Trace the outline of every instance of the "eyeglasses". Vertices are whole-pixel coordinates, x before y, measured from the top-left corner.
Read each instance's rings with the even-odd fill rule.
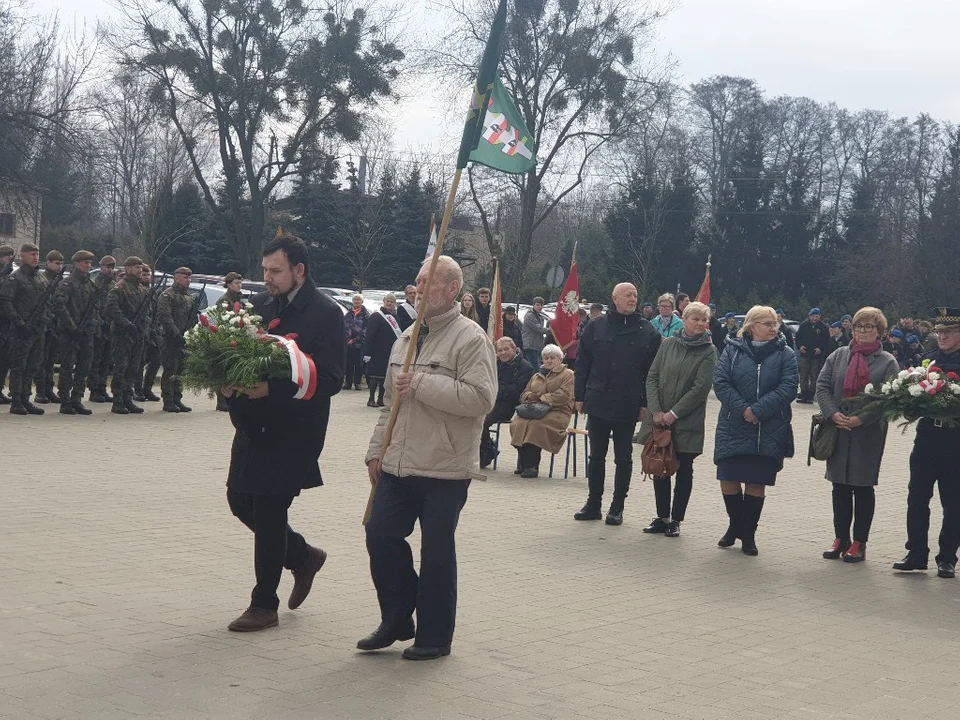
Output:
[[[952,329],[936,330],[933,332],[940,337],[943,337],[955,334],[960,333],[960,328],[950,328]]]
[[[854,331],[861,332],[869,332],[873,331],[877,329],[876,325],[869,324],[863,325],[865,324],[858,324],[853,326]]]
[[[767,328],[774,328],[779,326],[779,322],[769,321],[765,321],[761,322],[757,322],[756,324]]]

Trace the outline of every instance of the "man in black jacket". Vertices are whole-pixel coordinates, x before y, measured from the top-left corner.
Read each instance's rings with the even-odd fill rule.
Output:
[[[716,316],[717,312],[717,305],[712,302],[708,304],[710,309],[709,328],[711,340],[717,350],[718,356],[723,352],[725,340],[725,334],[722,323]]]
[[[943,421],[923,417],[917,424],[914,448],[910,457],[910,474],[907,503],[907,554],[903,560],[894,564],[894,569],[901,571],[926,570],[928,563],[928,536],[930,516],[929,506],[936,483],[943,511],[938,553],[936,557],[938,578],[954,578],[958,547],[960,543],[960,427],[950,427]],[[923,356],[944,373],[960,373],[960,309],[942,307],[937,309],[936,330],[939,348]]]
[[[480,447],[480,468],[486,468],[492,463],[498,452],[489,432],[492,425],[499,423],[509,423],[513,417],[516,407],[520,402],[520,396],[534,374],[534,369],[524,357],[512,338],[504,336],[496,342],[498,389],[498,393],[493,410],[486,416]]]
[[[487,331],[490,318],[492,293],[490,289],[482,286],[477,292],[475,309],[478,317],[481,328]]]
[[[810,310],[807,320],[801,323],[797,331],[795,340],[799,361],[800,390],[798,402],[805,404],[812,404],[817,380],[824,361],[829,353],[829,329],[821,320],[821,314],[820,309],[815,307]]]
[[[506,306],[503,311],[503,336],[511,338],[522,353],[523,348],[522,339],[522,329],[517,317],[517,312],[515,306]]]
[[[779,332],[784,335],[788,347],[795,350],[796,350],[794,333],[790,327],[785,322],[785,312],[781,309],[777,309],[776,311],[779,324]]]
[[[318,462],[324,443],[330,409],[330,398],[340,390],[344,377],[345,335],[342,309],[332,300],[318,290],[309,276],[307,248],[300,238],[284,234],[271,241],[264,249],[262,264],[267,291],[252,298],[254,310],[275,335],[284,336],[296,333],[299,348],[314,359],[317,385],[312,396],[289,379],[274,379],[257,383],[253,388],[237,392],[236,388],[223,388],[223,393],[229,399],[231,420],[236,430],[231,453],[227,496],[232,513],[254,532],[256,583],[248,610],[230,624],[229,629],[242,632],[259,630],[278,625],[278,588],[283,568],[292,570],[295,582],[287,606],[293,610],[305,600],[315,576],[327,557],[323,551],[310,545],[287,525],[287,510],[301,490],[323,485]]]
[[[601,518],[601,504],[604,487],[605,461],[611,435],[614,443],[615,471],[614,495],[606,517],[607,525],[620,525],[632,473],[632,440],[637,422],[642,419],[647,404],[645,386],[647,374],[661,343],[661,337],[651,324],[637,313],[637,290],[631,283],[620,283],[613,289],[613,305],[606,314],[591,321],[581,335],[575,372],[575,394],[577,411],[589,415],[587,427],[590,444],[590,455],[587,468],[589,492],[587,502],[574,517],[578,520],[596,520]]]

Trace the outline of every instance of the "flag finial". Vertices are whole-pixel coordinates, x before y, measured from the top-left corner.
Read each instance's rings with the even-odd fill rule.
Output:
[[[283,234],[283,227],[278,225],[277,231],[275,237],[278,238],[282,236]]]

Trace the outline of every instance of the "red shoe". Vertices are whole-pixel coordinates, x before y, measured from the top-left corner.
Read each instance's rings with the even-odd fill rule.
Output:
[[[823,558],[828,559],[838,559],[850,546],[850,542],[836,537],[831,547],[823,552]]]
[[[854,541],[847,550],[843,554],[842,559],[844,562],[853,563],[865,561],[865,543],[861,543],[860,541]]]

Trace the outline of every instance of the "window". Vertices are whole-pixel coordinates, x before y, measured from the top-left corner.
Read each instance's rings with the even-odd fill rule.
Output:
[[[11,213],[0,213],[0,237],[14,237],[14,215]]]

